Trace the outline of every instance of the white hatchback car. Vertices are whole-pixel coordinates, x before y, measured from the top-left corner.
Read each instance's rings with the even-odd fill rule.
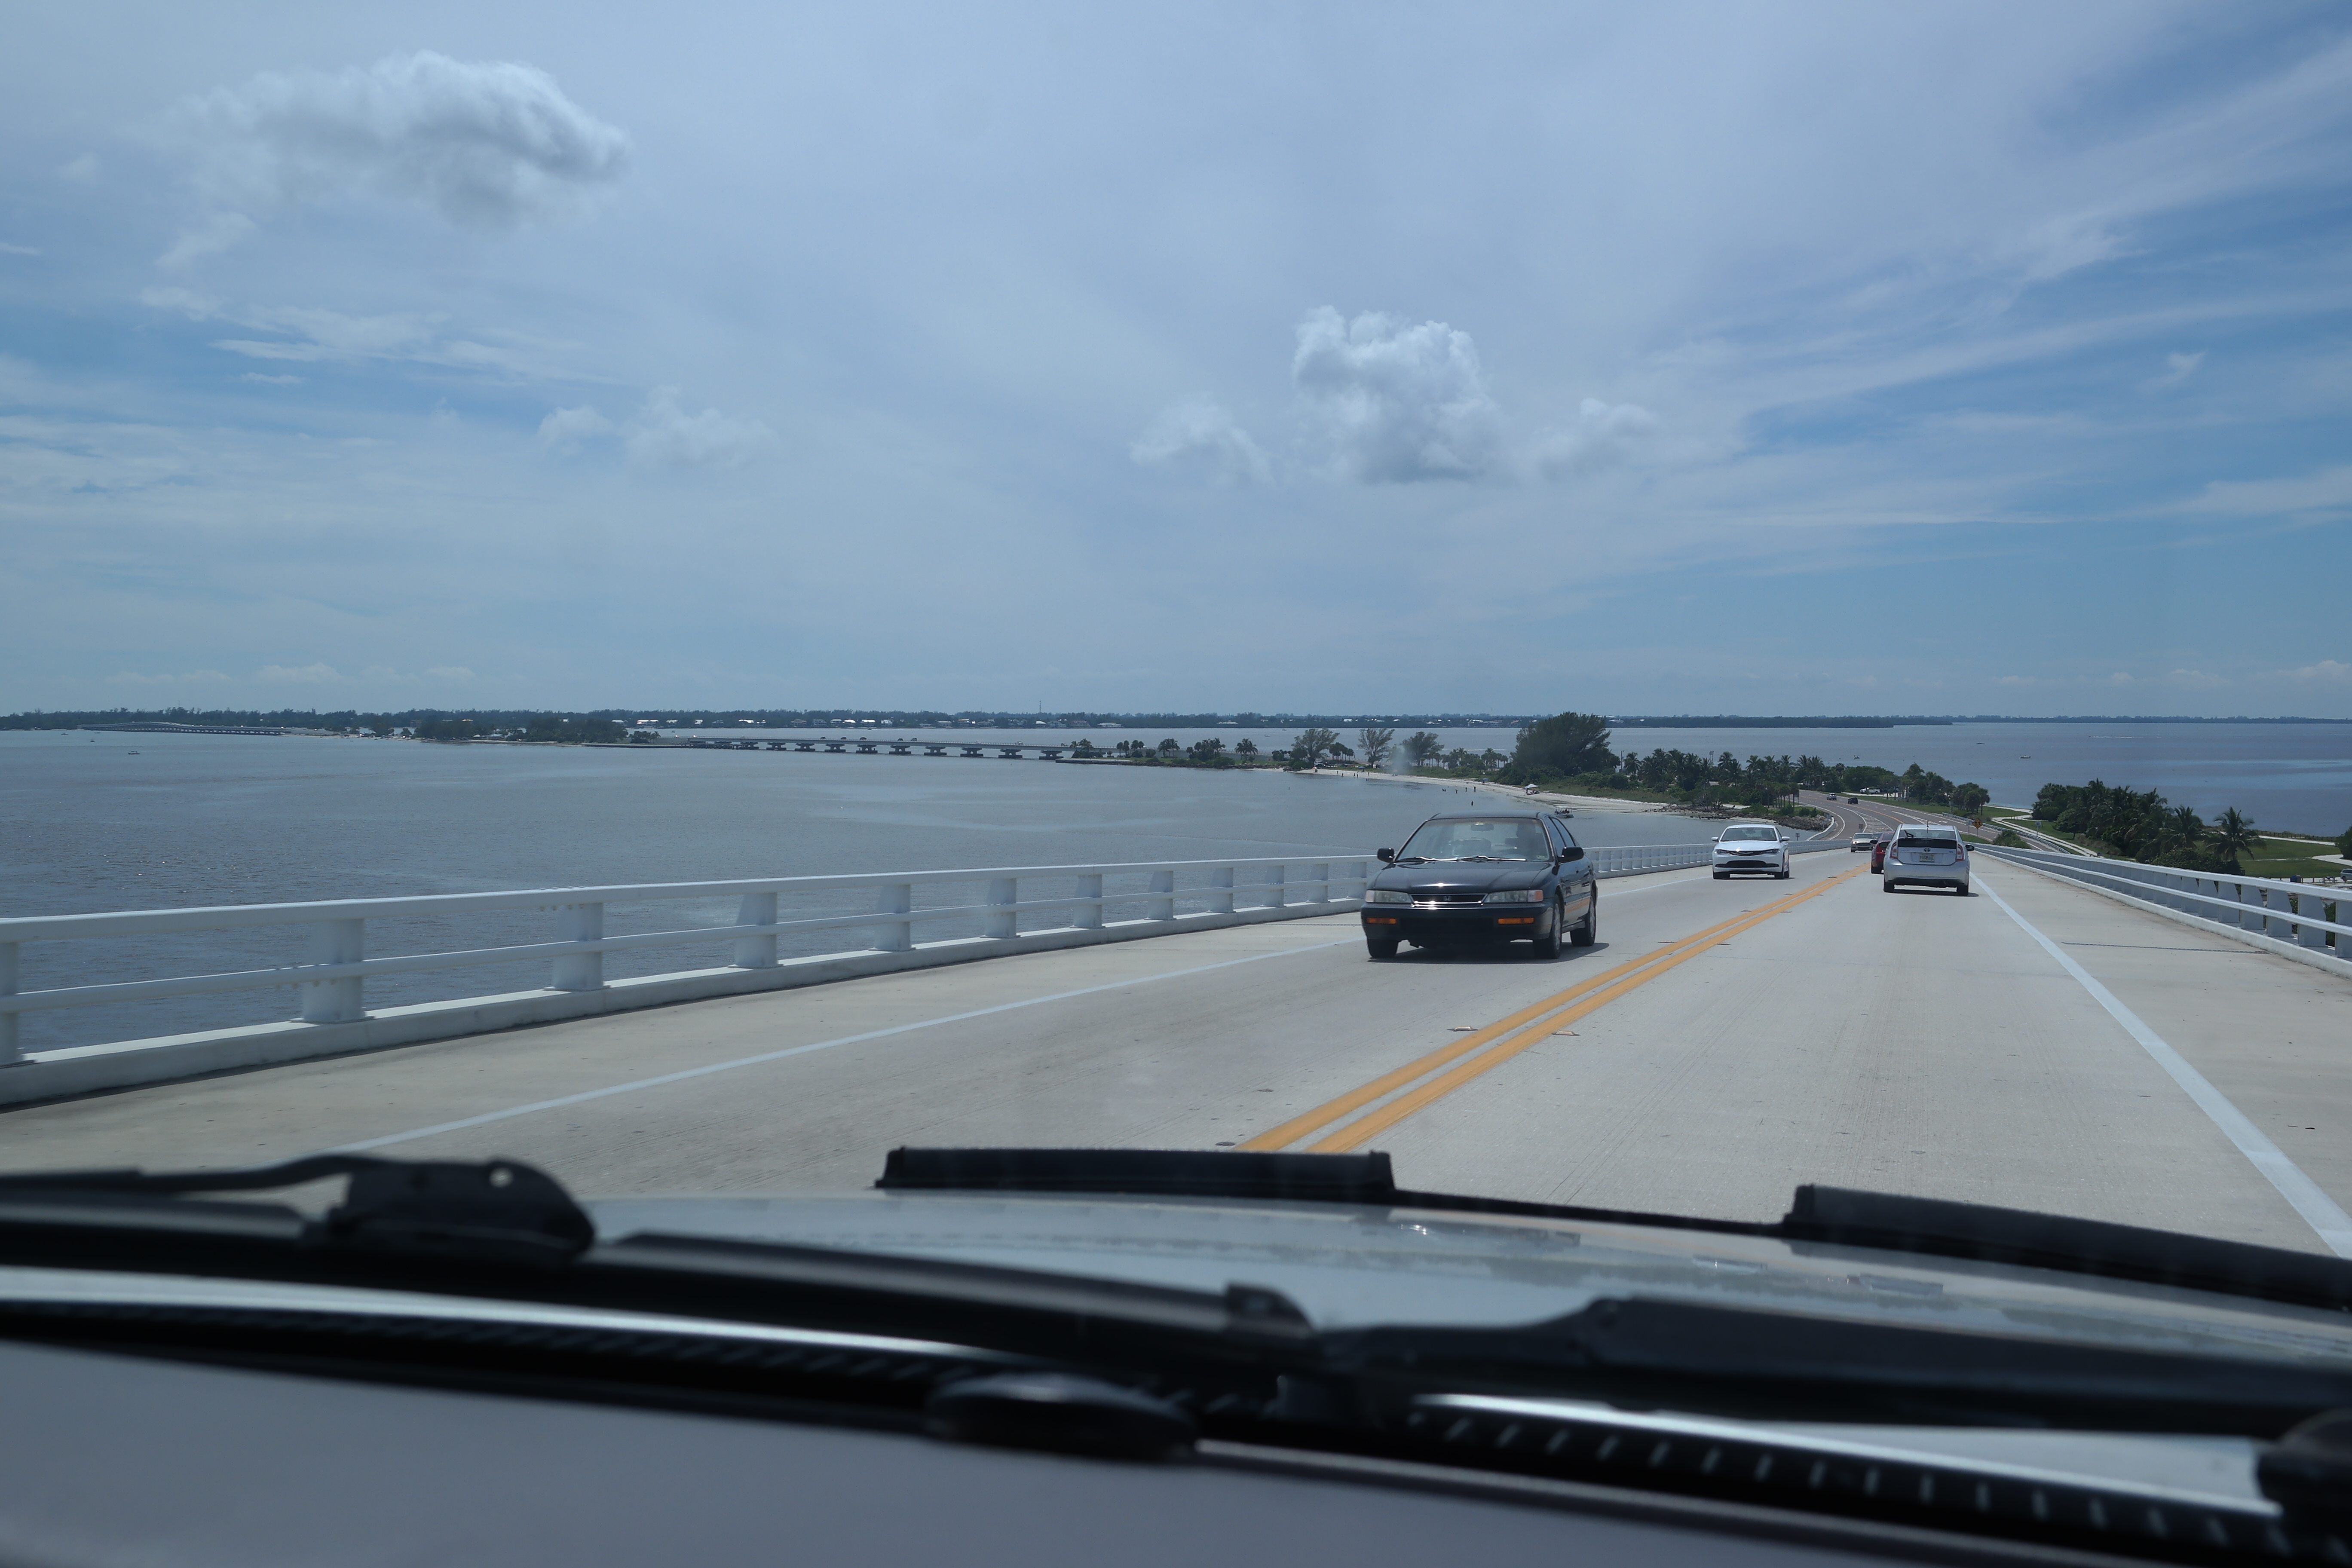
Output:
[[[1882,867],[1882,890],[1892,893],[1898,885],[1952,887],[1965,896],[1969,892],[1969,863],[1966,846],[1956,828],[1929,826],[1905,826],[1898,828]]]
[[[1790,859],[1787,843],[1777,827],[1768,824],[1749,823],[1727,826],[1718,836],[1712,853],[1713,876],[1720,880],[1738,871],[1766,872],[1780,879],[1790,877]]]

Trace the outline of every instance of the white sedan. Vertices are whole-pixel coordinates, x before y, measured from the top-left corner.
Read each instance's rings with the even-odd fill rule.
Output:
[[[1790,877],[1790,858],[1787,841],[1777,827],[1769,824],[1750,823],[1727,826],[1718,836],[1713,850],[1713,877],[1722,880],[1736,872],[1763,872],[1782,879]]]

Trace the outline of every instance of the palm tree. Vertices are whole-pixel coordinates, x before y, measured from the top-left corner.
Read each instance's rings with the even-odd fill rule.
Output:
[[[1291,763],[1297,767],[1313,769],[1339,740],[1336,731],[1322,727],[1308,727],[1295,738],[1289,749]]]
[[[2168,836],[2182,849],[2193,848],[2204,839],[2207,826],[2191,806],[2182,805],[2172,809],[2168,819]]]
[[[2234,873],[2240,869],[2239,856],[2241,852],[2259,846],[2264,841],[2254,830],[2254,824],[2232,806],[2224,810],[2211,829],[2211,841],[2224,867]]]

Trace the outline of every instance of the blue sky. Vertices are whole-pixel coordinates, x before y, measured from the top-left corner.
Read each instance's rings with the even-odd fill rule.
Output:
[[[2339,5],[1289,5],[172,7],[95,4],[14,18],[0,85],[0,706],[859,706],[2352,714],[2352,20]]]

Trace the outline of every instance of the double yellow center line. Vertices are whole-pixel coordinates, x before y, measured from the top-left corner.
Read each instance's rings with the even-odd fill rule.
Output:
[[[1857,868],[1612,969],[1465,1037],[1237,1145],[1242,1151],[1284,1150],[1418,1082],[1417,1086],[1308,1146],[1312,1152],[1338,1152],[1352,1150],[1576,1019],[1580,1018],[1738,933],[1822,894],[1861,873]]]

